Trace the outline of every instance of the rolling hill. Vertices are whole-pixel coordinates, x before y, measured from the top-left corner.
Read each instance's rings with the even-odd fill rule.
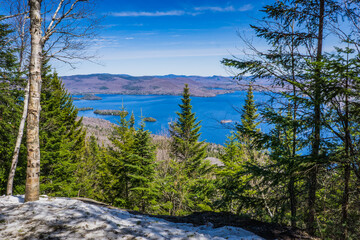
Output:
[[[87,93],[100,94],[113,94],[146,95],[181,95],[183,90],[184,84],[188,84],[192,95],[209,97],[244,89],[244,86],[239,86],[232,77],[213,76],[209,77],[176,75],[154,76],[133,76],[121,74],[91,74],[89,75],[80,75],[66,76],[62,77],[65,87],[73,94],[83,94]]]

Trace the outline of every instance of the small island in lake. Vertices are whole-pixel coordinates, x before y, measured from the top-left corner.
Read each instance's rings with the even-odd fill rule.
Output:
[[[109,115],[120,116],[120,114],[124,111],[118,110],[95,110],[94,113],[100,115]],[[126,115],[128,115],[128,113],[129,112],[125,111]]]
[[[82,107],[84,108],[79,108],[76,110],[80,111],[84,111],[93,110],[93,108],[91,107]]]
[[[71,98],[74,100],[102,100],[102,98],[93,94],[85,94],[84,96],[80,98],[74,97]]]
[[[150,117],[146,117],[142,120],[145,122],[155,122],[158,121],[154,118]]]

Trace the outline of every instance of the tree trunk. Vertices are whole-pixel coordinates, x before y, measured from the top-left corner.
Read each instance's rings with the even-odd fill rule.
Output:
[[[29,80],[25,89],[24,102],[23,112],[18,132],[18,134],[15,147],[13,156],[12,161],[12,163],[8,179],[7,188],[7,195],[12,195],[13,193],[13,183],[16,169],[18,161],[19,153],[22,140],[24,131],[26,117],[27,117],[28,108],[29,94]]]
[[[295,177],[291,177],[289,183],[289,187],[288,187],[290,198],[291,222],[291,227],[295,228],[296,226],[297,211],[296,204],[296,200],[295,183]]]
[[[29,71],[29,84],[30,84],[28,112],[27,119],[27,174],[26,178],[25,201],[35,201],[39,199],[40,156],[39,135],[40,102],[41,86],[42,43],[41,26],[42,19],[41,18],[41,0],[29,0],[30,12],[30,23],[31,45],[31,51]]]
[[[312,157],[314,162],[314,166],[310,170],[309,174],[309,178],[308,205],[308,213],[307,230],[310,235],[314,235],[316,230],[315,225],[316,204],[317,176],[318,169],[317,163],[319,159],[321,134],[321,68],[318,64],[315,70],[315,74],[314,105],[314,139],[312,145]],[[317,48],[316,61],[320,63],[322,56],[323,34],[324,20],[325,0],[320,0],[319,5],[320,12],[319,15],[319,21],[317,41]]]
[[[350,170],[350,164],[348,163],[347,162],[344,166],[344,189],[342,203],[342,216],[341,223],[343,227],[343,238],[341,239],[348,239],[348,219],[349,199],[349,182],[351,173]]]
[[[346,93],[345,98],[345,117],[344,121],[345,139],[345,164],[343,164],[344,168],[344,190],[342,200],[342,216],[341,223],[343,227],[343,239],[347,239],[348,237],[348,218],[349,198],[350,192],[349,187],[349,183],[351,174],[350,163],[349,164],[350,158],[350,145],[351,137],[349,125],[349,102],[348,95],[349,85],[349,81],[348,77],[346,77],[345,86]],[[348,59],[347,60],[347,65],[348,63]],[[348,58],[348,54],[347,57]]]
[[[292,172],[295,164],[296,151],[297,143],[297,122],[296,124],[297,116],[297,102],[296,97],[297,93],[295,85],[293,85],[293,95],[294,99],[293,104],[293,123],[292,150],[292,155],[291,166],[290,168]],[[294,229],[296,227],[297,211],[297,202],[296,195],[295,178],[293,175],[293,171],[289,182],[290,209],[291,213],[291,225]],[[294,36],[292,36],[290,50],[291,48],[291,69],[292,79],[295,83],[296,80],[295,71],[296,66],[295,65],[294,51],[295,52]],[[295,24],[293,20],[291,28],[292,28],[292,34],[294,34],[294,26]]]

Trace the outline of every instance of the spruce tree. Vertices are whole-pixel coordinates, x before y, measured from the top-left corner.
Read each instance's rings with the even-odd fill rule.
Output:
[[[255,104],[252,85],[250,82],[247,92],[247,96],[242,110],[241,121],[235,125],[236,131],[231,133],[226,142],[224,150],[219,159],[223,162],[224,166],[219,168],[217,172],[219,180],[217,184],[219,188],[221,196],[217,203],[219,207],[224,210],[233,212],[237,214],[250,214],[254,212],[255,207],[251,205],[259,192],[254,190],[254,175],[248,167],[255,166],[261,166],[260,162],[264,162],[265,158],[260,150],[258,139],[262,135],[258,126],[260,123],[258,119],[259,115]]]
[[[7,180],[11,164],[11,159],[15,144],[17,132],[16,126],[18,126],[21,116],[21,108],[23,91],[21,90],[24,86],[24,81],[18,76],[20,75],[17,71],[17,60],[15,56],[15,51],[10,44],[9,35],[12,32],[7,24],[0,24],[0,195],[5,194]],[[22,181],[23,174],[17,177],[15,185],[20,181]],[[19,166],[18,172],[20,171],[23,166]]]
[[[75,172],[75,182],[77,182],[78,193],[76,194],[80,197],[85,197],[94,199],[103,200],[103,190],[101,187],[99,171],[102,160],[103,155],[106,154],[105,148],[98,145],[98,139],[93,135],[86,139],[86,143],[85,150],[81,157],[81,161],[77,164],[77,168]]]
[[[312,132],[311,137],[307,136],[311,141],[309,145],[311,150],[308,156],[303,157],[304,172],[308,176],[307,217],[306,221],[308,233],[314,235],[316,231],[316,205],[319,170],[323,167],[325,157],[324,140],[322,136],[324,119],[322,112],[326,103],[326,95],[324,91],[327,87],[324,83],[323,64],[323,43],[326,36],[325,32],[329,22],[337,22],[340,18],[339,14],[341,9],[339,2],[331,0],[307,1],[277,1],[269,5],[265,6],[263,10],[266,14],[263,20],[263,24],[259,26],[251,26],[255,31],[258,37],[265,39],[269,44],[269,50],[265,52],[259,51],[248,42],[255,54],[253,59],[246,58],[239,60],[224,59],[223,64],[238,68],[240,72],[239,77],[245,74],[250,75],[254,78],[267,78],[276,86],[287,89],[292,88],[298,93],[290,99],[301,98],[302,106],[301,110],[303,119],[307,119],[308,131]]]
[[[174,184],[173,188],[168,190],[172,192],[170,200],[171,204],[171,208],[170,213],[175,215],[188,213],[192,211],[207,210],[211,210],[206,192],[213,188],[212,177],[212,167],[209,162],[205,160],[207,154],[206,149],[207,145],[203,141],[199,141],[200,135],[200,124],[192,111],[192,107],[191,102],[188,85],[185,83],[182,100],[182,104],[179,104],[181,111],[177,112],[178,120],[170,125],[171,147],[170,146],[172,160],[170,168],[174,175],[170,180]]]
[[[250,83],[248,87],[247,94],[247,96],[245,100],[245,104],[243,107],[243,112],[241,116],[241,124],[237,123],[235,127],[236,127],[238,139],[241,142],[247,145],[250,151],[251,150],[255,148],[256,140],[256,138],[260,130],[257,126],[261,123],[258,121],[259,115],[257,112],[257,108],[255,104],[252,84]]]
[[[132,148],[133,149],[132,162],[134,170],[130,176],[132,182],[132,186],[131,191],[134,192],[133,200],[135,209],[139,209],[143,212],[151,210],[151,207],[155,202],[156,197],[158,193],[158,190],[154,180],[155,178],[155,146],[151,142],[151,137],[149,131],[144,130],[144,122],[142,122],[140,128],[136,131]]]
[[[129,175],[131,172],[131,162],[132,148],[134,140],[135,129],[131,125],[130,121],[126,119],[128,114],[124,106],[122,106],[120,114],[120,119],[115,127],[110,139],[113,145],[109,146],[108,155],[104,159],[101,170],[103,178],[102,182],[106,197],[106,201],[116,206],[126,207],[130,208],[131,203],[130,200],[130,182]]]
[[[134,129],[135,119],[132,113],[129,120],[126,119],[127,113],[124,107],[121,108],[120,120],[111,138],[112,144],[109,150],[109,157],[105,159],[100,174],[105,177],[106,172],[106,179],[103,177],[105,192],[112,197],[105,199],[115,205],[143,211],[151,211],[151,205],[154,203],[157,192],[157,188],[154,183],[155,167],[155,148],[151,142],[150,132],[144,130],[144,124],[142,123],[139,129]]]
[[[78,188],[75,178],[77,167],[81,161],[81,157],[85,148],[85,133],[81,126],[81,120],[77,120],[77,110],[73,104],[71,96],[65,88],[61,80],[56,73],[50,73],[50,66],[44,64],[42,76],[43,81],[43,85],[41,97],[42,111],[40,117],[40,133],[41,161],[42,165],[41,170],[41,190],[44,194],[66,196],[77,196]]]
[[[237,125],[237,130],[245,134],[249,134],[249,135],[257,131],[258,131],[257,127],[260,123],[256,121],[260,115],[257,113],[257,109],[255,105],[253,90],[252,84],[250,83],[248,87],[247,93],[247,97],[245,101],[245,104],[243,108],[243,113],[241,117],[241,125]]]
[[[246,184],[247,178],[243,176],[239,177],[238,172],[244,172],[244,164],[247,160],[244,149],[242,145],[239,141],[236,133],[232,132],[226,141],[223,152],[220,156],[220,160],[224,165],[217,170],[218,179],[217,186],[220,192],[220,197],[216,204],[222,209],[229,212],[238,213],[241,197],[243,194],[242,190]]]
[[[206,145],[203,141],[199,142],[200,134],[200,121],[197,123],[197,119],[192,111],[192,107],[191,102],[188,85],[186,83],[183,92],[182,102],[179,106],[181,110],[177,113],[178,117],[177,121],[170,126],[170,135],[172,140],[171,147],[171,152],[174,158],[178,161],[184,163],[186,174],[190,176],[195,173],[201,166],[206,156]]]

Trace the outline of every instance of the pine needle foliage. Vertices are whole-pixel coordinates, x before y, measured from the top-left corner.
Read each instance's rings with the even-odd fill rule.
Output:
[[[250,83],[248,87],[247,94],[247,96],[245,100],[245,104],[243,108],[243,112],[241,118],[241,124],[236,124],[236,129],[241,135],[249,137],[250,136],[259,131],[258,126],[261,123],[257,121],[259,117],[259,115],[257,112],[257,108],[255,104],[252,84]]]
[[[12,32],[7,24],[0,24],[0,195],[5,194],[9,171],[10,169],[12,156],[14,149],[19,124],[21,116],[22,102],[24,84],[24,80],[20,78],[17,69],[17,60],[15,56],[15,49],[12,48],[10,44],[9,34]],[[14,183],[15,188],[18,186],[19,180],[22,185],[24,174],[18,173]],[[18,172],[21,172],[25,164],[23,158],[19,161]],[[23,152],[24,146],[22,145],[21,152],[23,157]]]
[[[195,174],[197,170],[202,166],[203,161],[206,157],[206,145],[203,141],[199,141],[200,135],[201,135],[200,130],[200,121],[197,122],[197,119],[192,111],[192,107],[188,85],[186,83],[183,91],[182,104],[179,104],[180,112],[177,112],[178,117],[177,121],[170,125],[170,135],[172,140],[171,147],[171,151],[173,158],[179,162],[183,162],[185,167],[185,173],[189,176]]]
[[[213,182],[211,178],[213,168],[208,161],[205,160],[207,153],[206,149],[207,145],[203,141],[199,141],[200,135],[200,120],[198,123],[192,108],[188,84],[185,85],[181,101],[179,105],[180,109],[177,113],[178,117],[177,121],[171,124],[169,129],[171,138],[170,155],[173,159],[169,163],[168,169],[170,176],[164,177],[171,183],[169,187],[164,185],[167,197],[165,201],[169,204],[169,212],[173,215],[182,215],[194,211],[211,210],[210,201],[208,198],[208,192],[212,192]]]
[[[155,169],[155,148],[151,142],[150,133],[144,129],[144,123],[142,123],[139,129],[135,129],[135,118],[132,112],[129,120],[126,119],[127,114],[124,107],[122,107],[120,117],[118,124],[114,129],[114,133],[111,137],[112,145],[109,149],[108,156],[103,163],[100,173],[103,177],[104,191],[105,195],[107,196],[105,200],[117,206],[124,207],[131,209],[151,212],[152,205],[155,205],[155,198],[157,194],[157,187],[154,183]]]
[[[43,86],[41,97],[41,101],[42,109],[40,117],[40,136],[41,158],[41,190],[43,194],[66,196],[76,196],[78,191],[77,181],[75,181],[75,174],[85,148],[85,133],[81,126],[81,120],[77,120],[77,110],[74,105],[70,95],[65,88],[60,78],[54,73],[50,73],[50,66],[45,63],[42,76]]]

